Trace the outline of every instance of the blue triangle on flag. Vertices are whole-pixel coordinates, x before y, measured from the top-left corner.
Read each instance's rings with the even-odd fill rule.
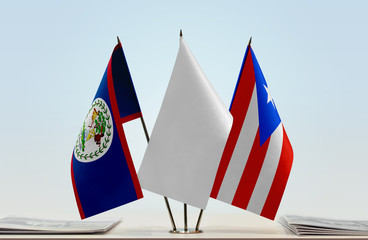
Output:
[[[256,83],[257,95],[258,109],[259,123],[260,145],[262,146],[272,134],[281,122],[281,120],[277,110],[273,99],[270,94],[269,89],[257,60],[252,49],[251,50],[252,57],[253,63]]]

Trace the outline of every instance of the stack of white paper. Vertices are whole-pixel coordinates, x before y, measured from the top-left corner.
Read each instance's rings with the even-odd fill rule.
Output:
[[[297,216],[293,215],[288,215],[280,218],[279,220],[282,225],[294,233],[298,235],[353,235],[357,236],[368,235],[368,221],[358,221],[340,220],[320,218],[310,217]]]
[[[0,220],[0,234],[17,233],[21,233],[28,234],[32,233],[37,234],[60,234],[83,233],[99,233],[107,231],[117,224],[119,220],[90,221],[71,221],[51,220],[30,218],[12,217],[7,217]]]

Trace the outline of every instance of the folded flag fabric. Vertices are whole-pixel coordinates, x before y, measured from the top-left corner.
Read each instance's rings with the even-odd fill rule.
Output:
[[[232,120],[231,115],[217,94],[201,69],[183,38],[181,36],[179,50],[169,84],[148,145],[138,174],[142,188],[199,208],[205,209],[208,201],[223,150],[231,128]]]
[[[259,65],[250,45],[250,43],[247,48],[230,108],[230,111],[233,117],[233,125],[223,153],[211,194],[211,197],[252,212],[273,220],[278,209],[291,169],[293,158],[293,151],[290,143],[276,108],[273,98],[271,97],[269,89]]]
[[[79,133],[73,152],[71,164],[71,173],[74,192],[81,218],[86,218],[139,199],[143,197],[142,192],[129,150],[122,123],[141,117],[141,112],[131,77],[121,44],[119,43],[114,49],[106,70],[104,74],[99,87]]]

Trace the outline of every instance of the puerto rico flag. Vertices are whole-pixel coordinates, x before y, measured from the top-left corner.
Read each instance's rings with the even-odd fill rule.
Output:
[[[230,108],[230,111],[233,117],[233,125],[223,153],[211,194],[211,197],[252,212],[273,220],[278,209],[291,169],[293,158],[293,151],[290,143],[276,108],[273,98],[271,97],[269,89],[259,65],[250,45],[250,43],[247,48]]]
[[[71,166],[71,172],[73,187],[78,208],[82,219],[89,217],[139,199],[143,197],[142,192],[127,143],[126,138],[122,124],[128,121],[141,117],[141,112],[133,84],[128,67],[120,41],[119,44],[115,47],[94,99],[84,121],[73,151]]]

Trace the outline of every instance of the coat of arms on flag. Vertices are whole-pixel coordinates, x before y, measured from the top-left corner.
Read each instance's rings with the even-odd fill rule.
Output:
[[[141,117],[141,111],[120,41],[119,44],[115,47],[94,99],[88,112],[79,134],[73,151],[71,171],[74,192],[81,218],[89,217],[139,199],[143,197],[142,192],[129,150],[122,123]]]
[[[77,160],[84,162],[89,162],[94,161],[102,157],[110,148],[113,137],[113,130],[112,118],[110,110],[108,106],[105,101],[101,98],[96,98],[93,102],[84,122],[76,143],[74,150],[74,154]]]

